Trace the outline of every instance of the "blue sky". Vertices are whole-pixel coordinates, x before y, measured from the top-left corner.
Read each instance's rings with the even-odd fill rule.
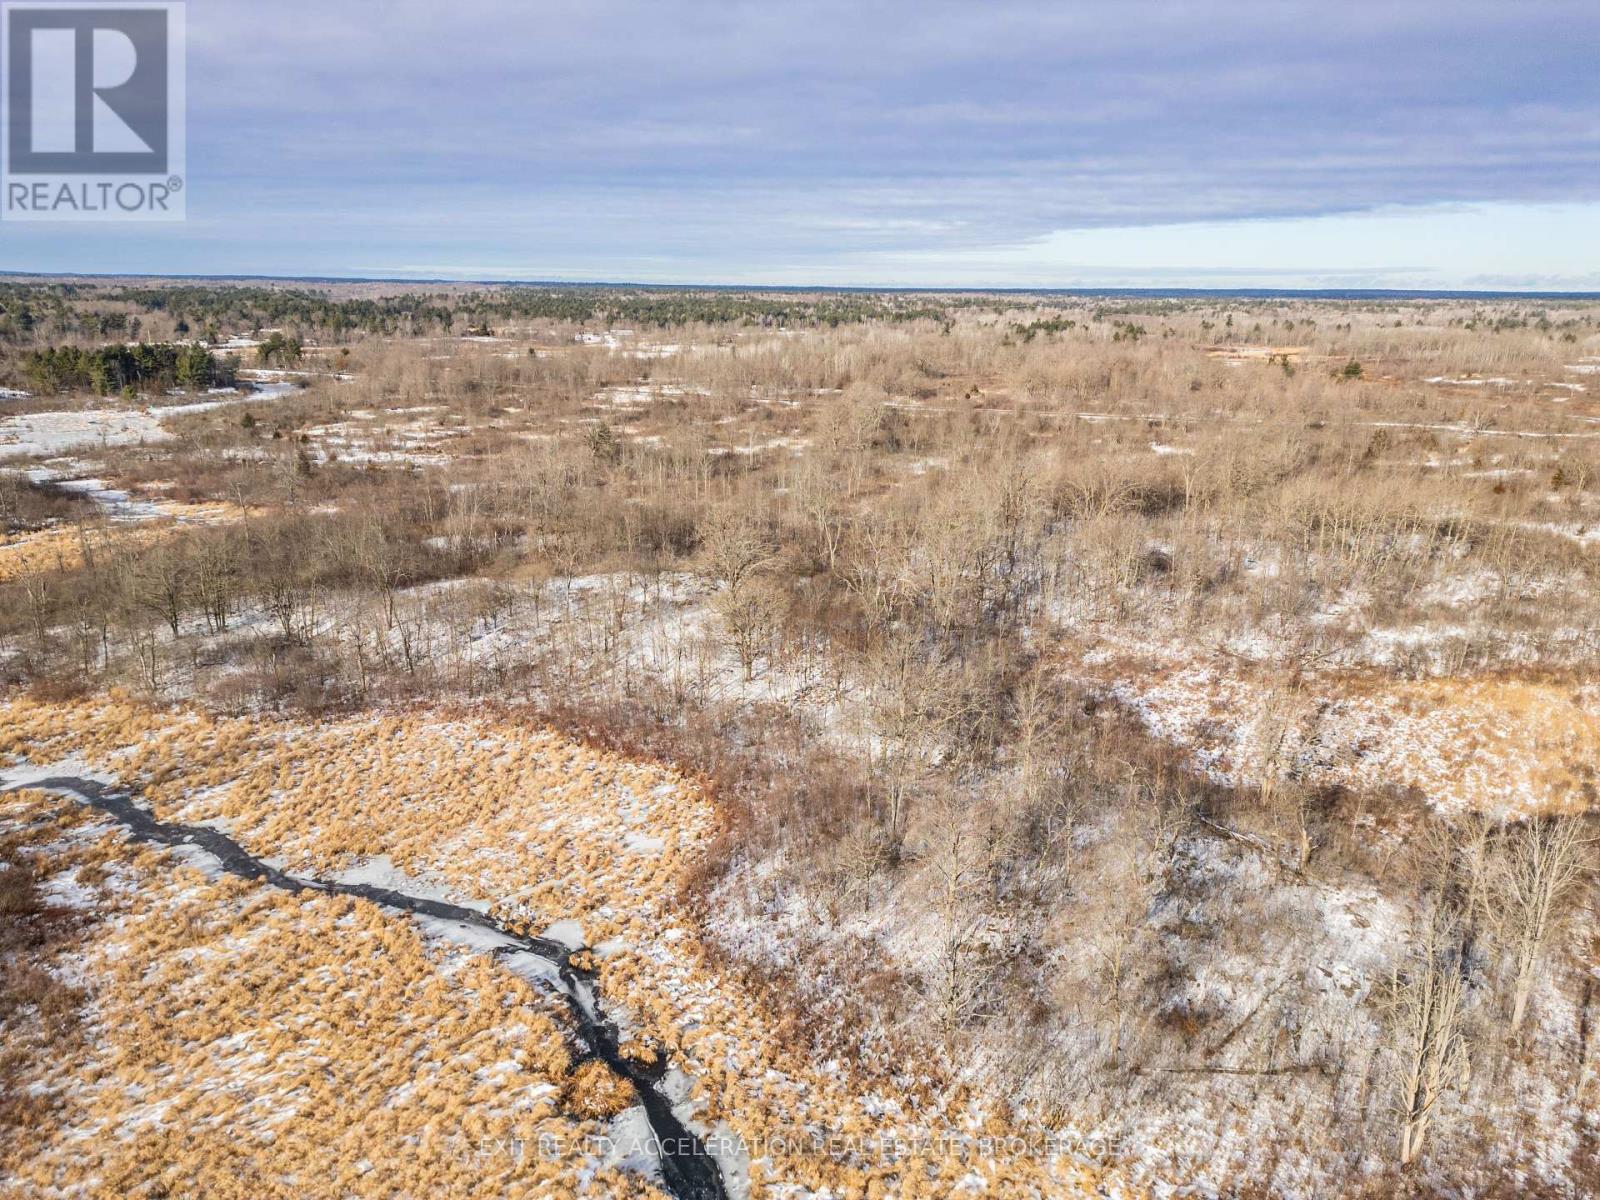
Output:
[[[181,225],[0,225],[0,269],[49,271],[296,274],[856,285],[1418,287],[1600,290],[1600,10],[1595,0],[1234,1],[759,3],[676,0],[394,0],[381,4],[193,0],[189,5],[189,220]]]

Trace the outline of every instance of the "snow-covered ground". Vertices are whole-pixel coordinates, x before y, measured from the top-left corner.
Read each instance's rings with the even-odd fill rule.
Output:
[[[295,390],[290,384],[261,384],[247,393],[214,394],[210,399],[150,408],[122,409],[100,409],[22,414],[0,418],[0,458],[51,458],[80,450],[169,442],[173,435],[163,427],[163,420],[211,411],[225,406],[255,401],[266,402],[281,398]]]
[[[54,457],[77,450],[170,441],[172,437],[149,412],[138,410],[86,411],[39,413],[0,418],[0,458],[35,457]]]

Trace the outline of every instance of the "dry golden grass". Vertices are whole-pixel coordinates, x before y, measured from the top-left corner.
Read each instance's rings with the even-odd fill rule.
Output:
[[[410,923],[365,902],[323,896],[298,898],[232,879],[211,880],[167,852],[135,847],[113,832],[97,832],[90,815],[39,793],[21,792],[0,800],[5,827],[28,832],[41,872],[102,881],[92,891],[107,917],[80,944],[59,949],[49,966],[81,973],[91,986],[90,1036],[33,1057],[14,1085],[50,1094],[60,1105],[52,1123],[28,1129],[0,1157],[9,1195],[350,1197],[399,1195],[555,1197],[660,1196],[640,1179],[595,1166],[588,1139],[604,1131],[595,1105],[580,1113],[559,1103],[571,1069],[562,1013],[549,996],[482,957],[425,943]],[[519,1161],[507,1147],[527,1148]]]
[[[160,504],[161,516],[155,522],[110,530],[103,528],[50,528],[36,532],[0,538],[0,584],[30,573],[74,570],[83,566],[88,556],[130,546],[147,546],[181,531],[182,526],[234,524],[246,518],[247,510],[227,502],[184,503],[172,501]]]
[[[30,573],[57,570],[71,570],[81,566],[84,560],[84,538],[94,538],[88,531],[55,528],[0,539],[0,582],[9,581]]]
[[[1301,719],[1300,740],[1315,739],[1320,749],[1305,767],[1307,782],[1345,785],[1374,796],[1390,789],[1413,789],[1438,810],[1514,816],[1600,810],[1593,764],[1600,760],[1600,694],[1592,685],[1551,672],[1405,681],[1383,671],[1315,672],[1299,685],[1320,713]],[[1057,659],[1064,673],[1108,691],[1158,724],[1161,735],[1200,753],[1217,776],[1248,785],[1259,779],[1261,745],[1251,734],[1263,720],[1271,721],[1287,697],[1281,675],[1227,655],[1207,654],[1192,647],[1141,642],[1130,652],[1107,654],[1104,643],[1071,646]]]
[[[705,797],[677,776],[495,717],[418,714],[311,725],[154,711],[120,695],[59,706],[19,699],[0,707],[0,753],[44,763],[73,752],[143,790],[162,818],[226,819],[234,836],[258,855],[280,855],[292,870],[327,874],[380,854],[404,871],[493,903],[529,932],[575,918],[597,948],[603,1003],[631,1031],[626,1051],[647,1062],[664,1050],[693,1080],[697,1124],[725,1128],[772,1152],[751,1164],[755,1196],[777,1181],[853,1196],[946,1197],[956,1181],[976,1171],[999,1196],[1086,1195],[1099,1177],[1082,1163],[1041,1154],[992,1155],[943,1142],[898,1164],[871,1153],[837,1159],[796,1138],[801,1129],[863,1139],[1015,1134],[973,1091],[906,1080],[901,1118],[871,1118],[849,1066],[813,1064],[764,1011],[758,998],[712,965],[676,899],[715,827]],[[130,856],[138,878],[114,941],[94,956],[90,973],[117,1005],[100,1016],[119,1032],[88,1060],[56,1064],[58,1085],[111,1080],[73,1121],[123,1129],[157,1116],[137,1140],[107,1148],[97,1169],[118,1180],[202,1170],[206,1159],[226,1163],[216,1177],[237,1175],[241,1144],[290,1179],[293,1161],[330,1163],[322,1185],[365,1196],[377,1181],[459,1195],[485,1166],[442,1154],[437,1139],[460,1129],[488,1139],[580,1130],[626,1105],[612,1077],[591,1064],[569,1078],[555,1004],[485,958],[427,950],[411,926],[362,902],[291,898],[232,881],[212,882],[156,853],[129,852],[107,836],[102,853]],[[496,1195],[558,1195],[573,1182],[573,1162],[552,1164],[542,1183],[488,1179]],[[435,1142],[373,1155],[405,1130],[427,1130]],[[45,1154],[29,1179],[59,1169]],[[484,1073],[510,1059],[507,1079]]]
[[[1592,684],[1550,682],[1539,678],[1492,677],[1467,680],[1430,680],[1394,687],[1388,702],[1410,717],[1438,729],[1434,752],[1414,757],[1405,779],[1429,795],[1466,809],[1512,807],[1531,813],[1600,811],[1595,765],[1600,763],[1600,695]]]
[[[569,1076],[561,1097],[561,1106],[564,1111],[581,1119],[604,1120],[613,1118],[637,1102],[632,1088],[602,1063],[591,1060],[580,1065]]]

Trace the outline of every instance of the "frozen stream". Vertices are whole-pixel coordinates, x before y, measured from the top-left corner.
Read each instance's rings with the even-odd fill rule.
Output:
[[[449,927],[502,957],[532,956],[565,999],[575,1022],[582,1048],[632,1085],[648,1119],[665,1187],[680,1200],[726,1200],[728,1194],[717,1163],[698,1136],[679,1119],[666,1092],[666,1061],[648,1067],[620,1054],[617,1026],[606,1018],[592,974],[572,964],[573,949],[550,939],[518,935],[477,910],[438,899],[412,895],[370,883],[322,881],[290,874],[253,856],[219,829],[159,821],[127,792],[89,778],[63,774],[0,788],[0,793],[26,788],[69,796],[115,819],[135,840],[188,849],[211,860],[220,871],[296,894],[308,892],[358,897],[420,919],[434,931]]]

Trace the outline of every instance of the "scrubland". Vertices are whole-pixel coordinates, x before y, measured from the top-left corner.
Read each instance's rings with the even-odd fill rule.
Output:
[[[1600,1187],[1594,1060],[1597,563],[1600,530],[1600,306],[1584,303],[699,294],[480,290],[38,287],[6,291],[0,385],[40,391],[28,352],[124,336],[207,343],[232,372],[285,386],[227,397],[35,395],[14,404],[19,446],[53,413],[139,413],[160,436],[20,454],[0,486],[0,666],[9,689],[0,749],[38,764],[77,754],[137,789],[164,818],[222,823],[254,852],[311,874],[393,869],[534,932],[576,921],[631,1047],[671,1064],[698,1129],[732,1131],[748,1147],[754,1196],[1171,1194],[1578,1196]],[[364,1030],[327,1057],[383,1062],[385,1039],[427,1036],[394,990],[480,980],[431,1061],[460,1120],[517,1120],[448,1047],[518,1035],[563,1130],[612,1119],[616,1102],[561,1107],[572,1041],[548,995],[482,958],[432,947],[398,919],[193,878],[94,834],[118,885],[6,959],[83,992],[49,1066],[52,1096],[105,1073],[113,1013],[144,1012],[144,1037],[196,1048],[169,1080],[171,1111],[100,1098],[36,1117],[38,1147],[92,1127],[162,1138],[151,1161],[189,1163],[212,1135],[176,1098],[300,1068],[220,1043],[287,1017],[166,1006],[169,923],[282,946],[330,943],[255,1002],[292,1007],[356,953],[341,921],[412,947],[348,992],[372,998]],[[276,1177],[325,1154],[329,1176],[359,1142],[311,1129],[269,1147],[236,1138],[209,1157]],[[40,833],[36,796],[6,811],[39,871],[69,871],[79,839]],[[453,1195],[469,1176],[413,1139],[392,1170]],[[135,501],[114,512],[63,485],[91,478]],[[350,1087],[351,1129],[363,1128],[386,1081]],[[585,1169],[566,1161],[527,1187],[578,1187]],[[57,935],[87,955],[81,977],[62,965]],[[439,1127],[389,1113],[389,1132]],[[36,1053],[7,1069],[39,1079]]]

